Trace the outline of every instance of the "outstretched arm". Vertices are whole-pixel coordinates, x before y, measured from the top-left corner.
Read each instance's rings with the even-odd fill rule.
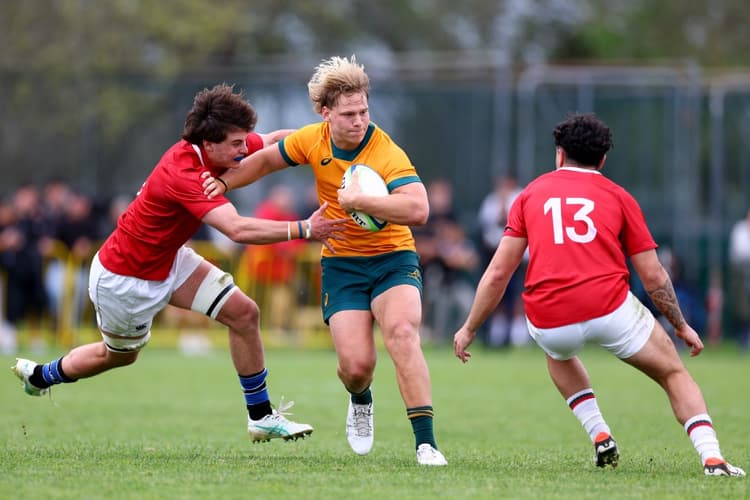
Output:
[[[454,335],[454,354],[465,364],[472,355],[466,350],[473,341],[477,331],[494,310],[504,295],[509,281],[522,259],[527,245],[527,238],[504,236],[501,241],[490,263],[479,282],[471,308],[467,318],[463,325]]]
[[[215,228],[237,243],[248,244],[266,244],[296,239],[309,239],[321,241],[330,251],[335,252],[330,243],[329,239],[341,239],[340,233],[344,228],[344,224],[350,219],[329,219],[322,216],[328,204],[325,203],[312,213],[308,219],[297,221],[279,221],[250,217],[242,217],[231,203],[226,203],[209,211],[203,218],[203,222]]]
[[[654,304],[674,328],[676,336],[684,341],[691,350],[691,356],[696,356],[703,350],[704,346],[697,332],[686,322],[678,302],[671,279],[659,260],[655,250],[650,250],[630,256],[631,261],[636,272],[639,276],[647,293]]]

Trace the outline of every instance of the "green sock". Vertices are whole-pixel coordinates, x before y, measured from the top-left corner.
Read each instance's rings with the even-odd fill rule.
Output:
[[[371,391],[369,387],[362,392],[357,394],[351,392],[351,402],[355,404],[364,405],[370,404],[373,400]]]
[[[415,437],[416,447],[423,443],[427,443],[438,450],[434,437],[433,420],[433,410],[432,406],[423,406],[421,407],[407,408],[407,417],[409,418]]]

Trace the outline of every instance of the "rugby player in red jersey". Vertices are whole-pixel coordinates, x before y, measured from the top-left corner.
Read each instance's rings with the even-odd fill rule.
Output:
[[[222,84],[198,93],[186,118],[182,139],[166,151],[93,259],[90,272],[89,294],[95,308],[102,341],[76,347],[60,358],[43,364],[20,358],[12,369],[23,382],[25,391],[31,395],[43,395],[54,385],[91,377],[110,369],[132,364],[149,340],[154,316],[169,304],[204,314],[228,327],[230,353],[243,390],[248,414],[248,431],[253,441],[266,441],[273,438],[296,439],[312,433],[312,426],[291,421],[282,416],[284,408],[272,409],[266,384],[267,373],[259,327],[259,306],[234,285],[233,277],[209,262],[185,245],[202,223],[209,224],[236,242],[246,244],[264,244],[299,238],[319,240],[329,248],[346,219],[334,220],[323,217],[324,204],[306,220],[291,222],[242,217],[226,197],[207,198],[203,193],[201,173],[207,171],[217,176],[237,166],[244,157],[284,137],[291,130],[279,130],[270,134],[253,133],[257,118],[255,110],[233,86]]]
[[[611,130],[592,114],[575,114],[558,124],[553,133],[556,148],[555,171],[543,174],[527,186],[513,203],[503,237],[478,286],[472,308],[464,324],[454,336],[454,354],[465,363],[472,356],[467,350],[479,328],[501,300],[507,285],[528,246],[529,258],[523,297],[530,335],[546,353],[549,374],[559,391],[594,443],[596,465],[617,467],[619,457],[618,448],[600,411],[586,370],[577,354],[586,342],[596,343],[655,380],[667,393],[676,418],[684,427],[700,457],[707,475],[744,476],[743,470],[728,463],[723,457],[701,390],[688,372],[668,334],[652,314],[629,290],[628,257],[654,304],[674,328],[677,336],[689,346],[692,357],[700,354],[704,346],[696,331],[686,322],[679,306],[670,277],[658,260],[656,247],[638,203],[626,190],[605,177],[600,172],[612,143]]]

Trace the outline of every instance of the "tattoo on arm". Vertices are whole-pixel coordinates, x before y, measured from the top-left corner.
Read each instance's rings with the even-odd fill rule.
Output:
[[[659,287],[647,292],[653,303],[675,329],[679,329],[684,326],[685,320],[679,306],[675,292],[671,281],[669,278]]]

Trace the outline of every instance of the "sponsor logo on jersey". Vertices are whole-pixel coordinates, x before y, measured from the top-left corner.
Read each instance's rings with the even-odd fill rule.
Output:
[[[325,166],[331,163],[333,159],[332,157],[326,157],[321,160],[321,165],[324,166]]]

